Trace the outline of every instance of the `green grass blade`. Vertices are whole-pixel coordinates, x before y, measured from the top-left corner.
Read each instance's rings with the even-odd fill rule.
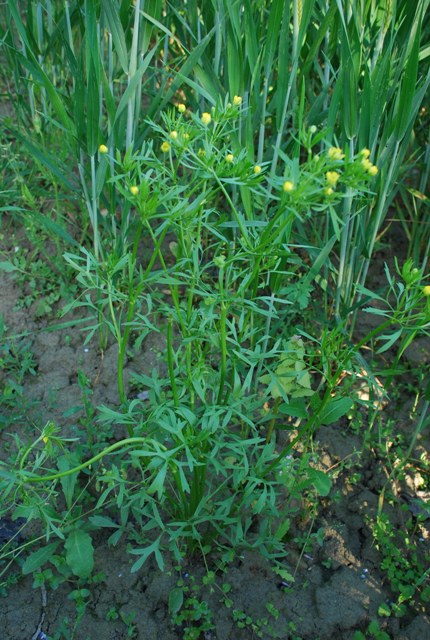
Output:
[[[125,35],[119,15],[118,9],[113,0],[105,0],[102,4],[102,9],[105,15],[108,26],[111,32],[114,46],[120,64],[124,73],[128,73],[128,67],[129,63],[128,58],[128,53]]]

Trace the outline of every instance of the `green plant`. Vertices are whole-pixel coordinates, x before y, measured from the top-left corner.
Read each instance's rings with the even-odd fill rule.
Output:
[[[424,557],[417,548],[415,542],[419,534],[419,529],[413,523],[411,517],[406,521],[405,528],[397,531],[389,519],[384,513],[380,513],[374,526],[373,533],[376,545],[382,556],[381,568],[385,573],[395,600],[388,604],[383,602],[379,609],[379,615],[384,617],[393,615],[399,617],[405,615],[409,607],[419,608],[430,600],[430,588],[427,584],[430,572],[427,568],[428,558]]]
[[[281,638],[280,633],[273,628],[269,619],[265,617],[256,619],[253,619],[251,615],[247,615],[244,611],[237,609],[232,609],[232,613],[233,619],[239,630],[240,629],[247,629],[258,638]],[[266,608],[271,616],[276,620],[279,614],[279,613],[271,602],[266,603]]]
[[[136,612],[134,611],[127,613],[120,611],[115,607],[111,607],[108,611],[106,615],[106,619],[108,621],[121,619],[127,628],[127,638],[132,638],[136,637],[137,631],[137,626],[133,623],[136,616]]]
[[[201,549],[205,565],[205,572],[201,579],[183,570],[180,564],[176,569],[181,575],[169,596],[169,610],[175,624],[181,626],[185,638],[200,638],[201,634],[215,628],[213,620],[220,603],[225,606],[238,629],[247,629],[257,637],[280,638],[283,634],[273,628],[273,621],[278,620],[280,613],[274,604],[269,601],[265,605],[268,616],[254,618],[235,606],[235,595],[232,586],[225,579],[225,575],[234,557],[234,552],[230,551],[216,558],[214,570],[209,569],[206,560],[206,555],[210,549]],[[275,566],[274,571],[285,576],[287,572],[280,567]]]
[[[116,342],[118,404],[94,408],[90,383],[81,371],[78,375],[85,415],[66,439],[50,421],[31,442],[15,433],[14,450],[0,465],[2,513],[41,522],[46,539],[42,547],[32,551],[33,541],[2,551],[7,564],[16,558],[37,585],[55,586],[72,579],[79,616],[85,609],[93,564],[93,529],[111,530],[110,544],[126,538],[137,572],[152,554],[163,571],[166,553],[178,560],[217,549],[256,549],[273,560],[286,554],[291,520],[304,512],[311,525],[300,543],[303,554],[312,542],[322,543],[322,532],[313,532],[319,497],[330,498],[331,474],[321,469],[312,439],[318,430],[356,412],[355,432],[380,451],[392,424],[380,425],[378,444],[372,438],[380,407],[372,402],[383,394],[364,350],[369,347],[376,359],[397,349],[384,373],[385,395],[392,392],[403,354],[416,336],[429,332],[430,300],[423,255],[429,239],[417,237],[429,214],[424,199],[400,213],[403,226],[409,233],[411,259],[386,270],[387,286],[374,291],[366,278],[390,206],[400,207],[398,193],[406,200],[404,178],[421,159],[428,141],[416,117],[429,86],[428,0],[330,3],[320,0],[257,0],[162,2],[28,0],[25,18],[14,0],[8,0],[0,28],[0,44],[7,72],[0,73],[16,108],[16,122],[5,121],[0,171],[10,188],[0,194],[2,223],[24,227],[30,249],[4,255],[0,268],[27,286],[24,303],[42,317],[52,312],[53,305],[68,296],[65,310],[86,315],[87,341],[98,335],[101,350]],[[427,598],[427,573],[405,538],[407,561],[395,554],[394,532],[380,510],[375,537],[387,553],[382,563],[398,600],[381,613],[403,615],[406,605]],[[210,605],[192,582],[178,584],[171,596],[170,610],[190,640],[214,627]],[[0,348],[6,383],[0,399],[9,412],[24,395],[24,376],[34,368],[27,346],[7,340]],[[218,592],[239,626],[260,637],[271,634],[278,612],[271,602],[260,619],[237,607],[228,581],[218,588],[216,574],[207,569],[201,585]],[[140,396],[130,397],[124,363],[155,335],[162,346],[158,366],[131,374]],[[427,424],[428,392],[417,391],[426,401],[410,445],[390,471],[381,504],[393,479],[401,480],[418,436]],[[363,307],[382,321],[364,335],[356,333],[356,317]],[[369,386],[369,400],[362,400],[357,390],[360,380]],[[131,638],[136,631],[133,619],[120,614]],[[372,622],[367,633],[382,638],[384,633]],[[418,187],[424,193],[428,172],[424,166]],[[289,586],[295,577],[278,568]]]
[[[337,235],[318,253],[311,267],[305,264],[290,247],[295,228],[311,217],[314,209],[331,212],[332,202],[345,196],[334,188],[341,183],[357,191],[371,179],[366,152],[347,158],[339,148],[331,147],[317,159],[311,154],[302,166],[286,157],[283,177],[258,172],[243,154],[231,155],[229,146],[242,104],[237,100],[185,120],[180,109],[162,116],[163,125],[151,124],[166,155],[161,160],[150,143],[139,154],[115,152],[110,181],[125,203],[125,217],[118,226],[119,246],[106,244],[103,261],[84,247],[79,255],[65,254],[83,289],[81,296],[67,306],[91,308],[96,318],[88,333],[111,334],[118,344],[117,380],[121,405],[118,410],[102,408],[99,419],[111,428],[126,428],[127,436],[106,447],[101,440],[95,451],[90,431],[88,458],[79,446],[77,457],[57,455],[64,442],[47,426],[35,443],[18,455],[18,482],[26,498],[38,495],[39,487],[51,483],[51,497],[56,499],[55,482],[73,491],[78,473],[91,467],[102,492],[96,506],[100,510],[113,498],[123,513],[115,539],[125,531],[130,520],[148,523],[134,533],[135,572],[152,552],[162,569],[162,550],[169,549],[179,559],[183,543],[192,551],[218,537],[234,547],[255,544],[266,556],[283,553],[282,538],[286,535],[293,496],[306,491],[328,496],[331,483],[325,472],[314,467],[306,453],[282,470],[296,443],[309,443],[317,426],[336,421],[351,409],[352,399],[344,397],[338,383],[346,368],[355,371],[360,364],[359,349],[397,323],[401,328],[385,339],[387,348],[411,328],[416,334],[427,322],[427,303],[420,284],[422,275],[403,268],[404,286],[391,279],[388,295],[395,295],[395,305],[387,299],[386,321],[354,345],[346,345],[343,326],[324,332],[319,340],[291,334],[296,312],[289,307],[297,303],[304,312],[310,303],[310,294],[323,269]],[[133,333],[142,341],[151,332],[166,333],[165,375],[135,375],[135,380],[149,392],[148,410],[143,414],[140,400],[127,399],[123,375],[125,356]],[[288,429],[292,416],[300,419],[296,434],[281,450],[277,449],[276,429]],[[90,537],[78,513],[71,534],[90,551]],[[259,213],[251,215],[239,209],[238,189],[247,190]],[[280,500],[284,503],[283,524],[273,528]],[[320,378],[318,390],[312,389],[311,366],[317,368]],[[55,465],[47,474],[36,473],[48,459]],[[105,460],[115,452],[116,462],[106,471]],[[318,343],[320,355],[311,357],[311,342]],[[149,245],[143,255],[139,253],[145,232]],[[173,234],[168,255],[164,250],[167,234]],[[333,368],[334,340],[339,343]],[[250,537],[254,522],[258,522],[258,530]],[[165,285],[169,298],[158,290]],[[289,493],[288,501],[282,498],[286,488]]]
[[[26,405],[24,389],[24,381],[28,375],[35,375],[35,365],[30,342],[24,338],[15,338],[7,336],[7,331],[2,316],[0,316],[0,379],[2,383],[2,389],[0,395],[0,428],[5,428],[11,420],[18,420],[22,418],[22,409]]]
[[[121,619],[127,628],[127,638],[137,638],[137,625],[133,624],[136,617],[136,612],[134,611],[127,613],[121,611],[120,614]]]
[[[380,626],[377,620],[372,620],[369,625],[365,633],[358,631],[354,633],[353,640],[366,640],[367,637],[373,638],[376,640],[390,640],[390,635],[384,631],[380,629]]]
[[[200,593],[201,586],[195,581],[194,576],[187,575],[187,577],[181,578],[177,581],[176,587],[170,592],[169,599],[169,611],[172,617],[174,624],[180,626],[183,632],[183,636],[185,640],[198,640],[202,634],[215,628],[212,618],[213,614],[207,602],[201,598]],[[207,579],[203,578],[203,584],[208,584]]]

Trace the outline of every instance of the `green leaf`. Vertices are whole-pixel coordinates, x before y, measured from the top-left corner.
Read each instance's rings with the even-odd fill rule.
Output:
[[[101,6],[105,13],[109,29],[110,29],[114,46],[118,57],[119,62],[125,74],[127,74],[128,70],[128,55],[126,41],[124,32],[118,12],[118,7],[115,6],[113,0],[104,0],[101,5]]]
[[[73,573],[75,575],[83,579],[87,579],[93,570],[94,562],[94,550],[91,537],[88,533],[80,529],[74,529],[68,536],[65,544],[66,554],[66,561]]]
[[[397,114],[396,115],[394,134],[397,140],[401,140],[407,131],[413,112],[413,100],[416,93],[419,54],[422,16],[421,15],[414,21],[409,38],[413,40],[413,45],[410,51],[408,61],[407,61],[399,93]]]
[[[284,581],[288,583],[292,583],[296,581],[293,575],[287,570],[279,566],[276,566],[272,568],[273,572],[280,576]]]
[[[119,528],[120,526],[118,523],[114,522],[111,518],[104,516],[97,515],[95,516],[91,516],[89,519],[92,525],[93,525],[98,528]]]
[[[272,0],[270,10],[268,17],[267,32],[268,36],[266,42],[264,50],[264,73],[267,78],[271,74],[275,64],[274,62],[276,58],[276,48],[278,41],[283,19],[284,16],[284,22],[289,22],[290,4],[285,2],[285,0]]]
[[[176,587],[170,591],[168,605],[170,614],[175,615],[181,608],[183,603],[184,597],[182,588]]]
[[[130,79],[127,88],[122,96],[116,111],[114,124],[116,124],[121,114],[127,106],[129,100],[136,96],[135,94],[143,75],[147,69],[154,55],[157,50],[157,46],[154,46],[148,53],[142,61],[139,67]]]
[[[379,606],[378,611],[378,616],[383,617],[390,617],[391,615],[391,610],[388,604],[384,603],[383,603]]]
[[[291,416],[299,418],[304,419],[308,418],[309,414],[305,401],[301,398],[292,398],[289,403],[283,403],[279,408],[279,413],[283,415]],[[276,428],[282,428],[282,425]]]
[[[331,478],[327,474],[320,470],[314,469],[309,469],[309,477],[316,490],[319,495],[324,497],[328,495],[331,489],[332,483]]]
[[[1,262],[0,263],[0,270],[3,271],[8,272],[12,272],[17,270],[17,267],[12,264],[11,262],[7,261],[3,261]]]
[[[58,540],[37,550],[29,555],[22,566],[22,571],[25,576],[32,573],[41,567],[50,560],[54,553],[60,543]]]
[[[131,566],[131,573],[137,572],[143,565],[148,557],[153,553],[154,553],[158,566],[162,572],[164,569],[164,565],[162,557],[159,548],[161,538],[159,538],[148,546],[142,549],[136,549],[131,551],[131,554],[138,555],[142,556]]]
[[[353,402],[350,398],[344,397],[338,398],[333,398],[323,407],[319,416],[320,424],[326,425],[334,423],[347,413],[352,408]]]
[[[299,398],[315,394],[311,388],[311,381],[309,373],[303,360],[305,353],[303,341],[299,338],[292,338],[286,343],[285,350],[280,356],[281,361],[274,372],[260,377],[259,381],[264,384],[268,384],[273,398],[284,397]]]
[[[316,258],[311,255],[311,263],[312,265],[309,271],[303,279],[302,277],[301,284],[306,286],[314,280],[322,268],[327,262],[329,258],[330,253],[336,241],[336,237],[334,235],[324,246]]]
[[[74,490],[78,475],[78,471],[77,473],[69,474],[62,477],[60,479],[67,507],[70,509],[72,507]],[[60,472],[66,472],[76,466],[79,462],[77,459],[69,456],[64,455],[59,457],[57,462],[58,468]]]
[[[403,330],[404,329],[400,329],[390,334],[384,334],[380,336],[380,340],[384,340],[386,342],[375,352],[378,353],[382,353],[386,351],[391,348],[392,345],[401,337]]]
[[[87,94],[87,151],[91,156],[95,155],[97,149],[99,138],[100,97],[95,66],[92,60],[90,61],[89,72]]]
[[[289,519],[285,519],[279,526],[276,531],[274,537],[278,540],[282,540],[286,534],[287,534],[291,527],[291,522]]]
[[[147,491],[151,495],[157,491],[158,499],[161,499],[163,494],[164,488],[164,484],[168,467],[168,463],[163,463],[163,465],[151,484]]]
[[[211,93],[211,89],[206,86],[206,88],[202,85],[208,85],[208,78],[203,75],[201,68],[197,65],[194,70],[194,74],[198,79],[201,84],[200,85],[196,82],[192,80],[178,71],[175,75],[178,77],[195,91],[196,95],[200,95],[206,99],[209,104],[215,105],[216,103],[214,96],[218,94],[213,88]],[[213,78],[209,80],[213,82]]]

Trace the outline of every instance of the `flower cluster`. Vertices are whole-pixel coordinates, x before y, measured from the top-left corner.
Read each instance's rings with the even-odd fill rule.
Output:
[[[345,155],[342,150],[338,147],[330,147],[327,152],[327,157],[331,160],[339,161],[344,159]]]
[[[370,150],[365,148],[361,150],[359,155],[361,156],[361,165],[369,175],[373,177],[377,175],[378,171],[378,167],[375,165],[373,165],[369,159],[370,154]]]

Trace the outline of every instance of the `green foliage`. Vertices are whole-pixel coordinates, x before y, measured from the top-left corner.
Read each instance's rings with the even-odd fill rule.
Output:
[[[299,398],[313,395],[310,376],[306,368],[306,364],[304,360],[305,353],[304,344],[301,339],[296,337],[289,340],[285,346],[285,351],[281,352],[280,357],[281,363],[276,367],[273,378],[268,374],[260,378],[260,382],[270,384],[271,394],[273,398],[288,397],[295,398]]]
[[[0,378],[1,382],[0,403],[0,428],[3,429],[12,421],[21,419],[18,407],[22,408],[26,406],[24,387],[24,380],[29,375],[35,375],[35,364],[33,356],[30,349],[31,346],[29,340],[24,338],[18,339],[8,339],[7,332],[3,319],[0,315]]]
[[[430,308],[425,269],[430,240],[417,238],[429,216],[424,194],[429,168],[415,185],[412,169],[421,159],[429,138],[416,117],[430,87],[427,0],[374,3],[266,0],[187,2],[123,2],[119,0],[28,3],[25,16],[13,0],[7,1],[0,29],[0,44],[17,118],[1,125],[6,138],[0,154],[0,172],[11,188],[1,193],[0,214],[24,228],[32,249],[1,255],[0,268],[26,290],[21,305],[35,308],[35,317],[46,318],[60,300],[68,299],[64,310],[86,314],[87,342],[97,335],[102,350],[116,342],[119,406],[94,407],[88,379],[78,373],[86,418],[67,439],[50,419],[31,443],[16,434],[14,455],[0,464],[1,511],[41,523],[47,541],[23,560],[22,573],[34,575],[35,586],[75,580],[72,596],[81,618],[90,599],[85,587],[94,569],[93,529],[111,529],[110,544],[127,537],[136,572],[152,556],[163,571],[166,553],[179,560],[208,546],[235,549],[250,547],[273,559],[286,553],[286,537],[301,500],[330,496],[332,481],[311,452],[314,432],[345,418],[359,402],[356,381],[365,377],[372,395],[378,384],[361,351],[368,346],[379,356],[397,351],[385,381],[388,389],[402,355],[417,335],[428,332]],[[412,601],[429,599],[420,558],[396,554],[391,525],[380,517],[374,532],[397,603],[381,606],[380,615],[401,615]],[[393,273],[386,267],[387,287],[375,293],[366,277],[390,206],[396,203],[411,241],[410,258]],[[2,368],[1,425],[7,424],[10,409],[22,401],[24,376],[35,371],[28,345],[7,339],[1,325],[0,363]],[[211,610],[194,587],[180,583],[170,594],[169,610],[189,640],[214,628]],[[124,372],[127,357],[139,351],[149,336],[160,342],[160,364],[152,371],[135,372],[131,381],[138,397],[131,397]],[[227,584],[221,594],[238,627],[265,638],[279,612],[267,602],[267,617],[257,620],[235,606]],[[355,333],[356,313],[362,308],[382,321],[365,335]],[[415,204],[404,211],[395,201],[398,192]],[[381,639],[387,635],[372,622],[366,634]],[[132,620],[121,615],[131,637],[137,632]],[[215,589],[215,575],[208,572],[203,585]],[[413,437],[413,443],[425,424],[425,411]]]
[[[376,640],[390,640],[390,635],[384,631],[380,629],[380,626],[377,620],[372,620],[369,625],[367,629],[366,634],[359,631],[355,632],[353,636],[353,640],[366,640],[366,638],[373,638]]]
[[[417,547],[416,542],[419,533],[413,524],[411,519],[407,520],[405,531],[395,529],[387,516],[382,513],[375,524],[373,533],[376,545],[382,556],[381,568],[386,576],[395,599],[391,604],[382,603],[378,612],[379,616],[388,617],[392,615],[399,617],[405,615],[411,606],[419,606],[419,603],[428,603],[430,599],[430,590],[426,583],[429,575],[428,562],[429,558],[422,555]]]

